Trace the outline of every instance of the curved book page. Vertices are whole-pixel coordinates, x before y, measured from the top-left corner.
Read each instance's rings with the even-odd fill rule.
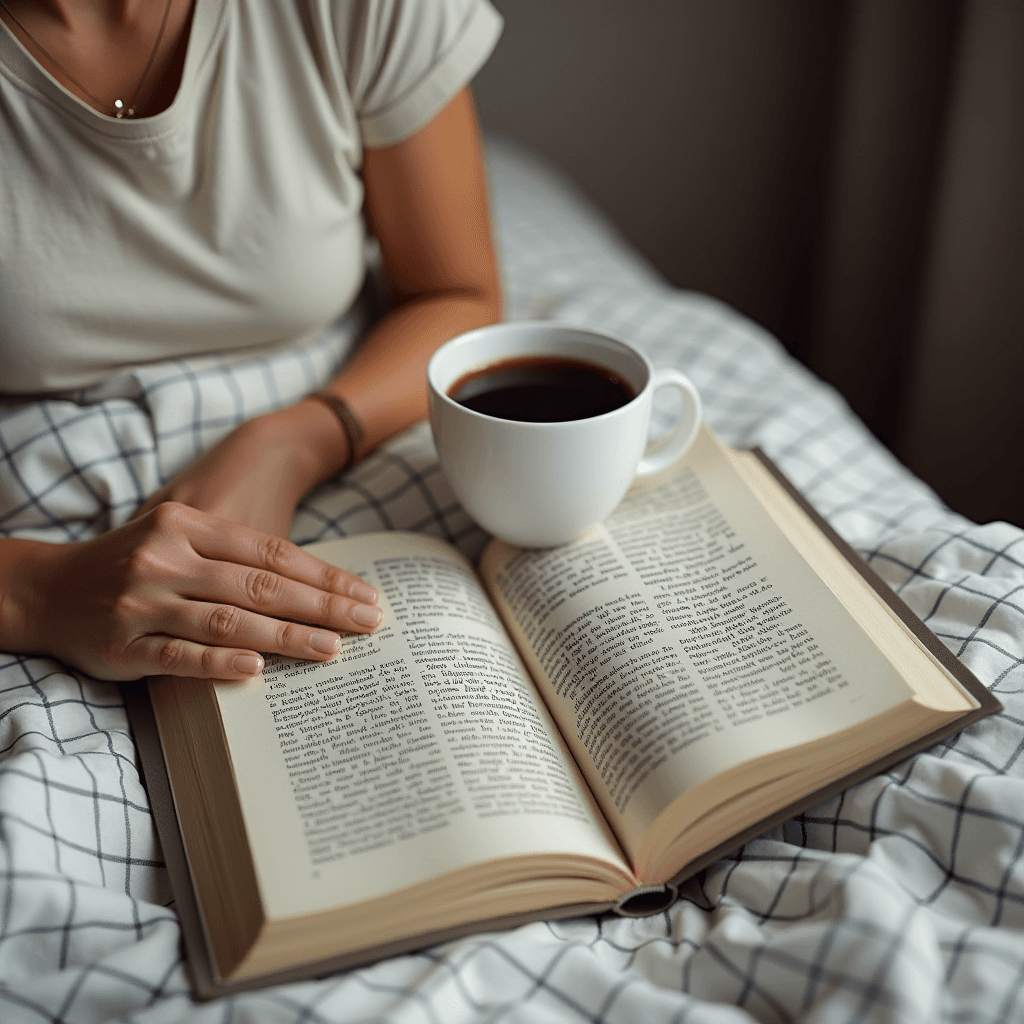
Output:
[[[642,881],[663,882],[701,853],[754,822],[978,705],[932,657],[824,538],[817,547],[799,533],[822,537],[793,502],[768,512],[769,483],[757,477],[758,494],[706,428],[686,457],[661,479],[636,487],[609,520],[572,545],[547,551],[521,551],[497,543],[486,553],[481,575],[597,799]]]
[[[198,816],[184,837],[222,976],[252,974],[289,961],[385,942],[414,932],[572,903],[611,903],[638,884],[468,563],[454,550],[433,538],[391,533],[356,537],[311,548],[379,587],[385,612],[384,626],[373,635],[348,637],[334,661],[322,665],[268,657],[263,677],[239,685],[165,679],[150,688],[165,745],[176,741],[181,749],[168,757],[181,817]],[[225,835],[232,814],[239,823],[225,849],[205,849],[210,837]]]

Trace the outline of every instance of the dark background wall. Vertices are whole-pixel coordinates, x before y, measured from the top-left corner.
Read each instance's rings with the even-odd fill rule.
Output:
[[[483,126],[523,142],[565,172],[598,204],[671,283],[720,297],[774,332],[796,356],[840,389],[877,435],[956,509],[981,522],[999,518],[1024,522],[1024,0],[493,0],[507,21],[503,40],[474,85]]]

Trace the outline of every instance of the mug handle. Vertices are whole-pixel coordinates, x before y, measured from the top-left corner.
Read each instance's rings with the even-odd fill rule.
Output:
[[[637,468],[636,477],[646,477],[661,472],[677,460],[691,446],[697,435],[702,419],[702,403],[696,388],[686,376],[675,369],[663,368],[655,371],[652,377],[652,387],[654,391],[667,386],[676,388],[683,400],[683,410],[679,419],[670,433],[649,445]]]

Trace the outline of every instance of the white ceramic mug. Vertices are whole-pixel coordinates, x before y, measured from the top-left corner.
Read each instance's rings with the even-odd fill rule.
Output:
[[[663,471],[689,448],[698,433],[702,415],[699,394],[686,376],[675,370],[654,370],[645,355],[608,335],[551,322],[516,322],[479,328],[448,341],[432,357],[427,368],[431,425],[441,464],[462,507],[485,529],[509,543],[525,547],[550,547],[573,540],[611,513],[636,477]],[[539,356],[574,360],[602,367],[627,384],[635,397],[611,411],[588,418],[554,422],[532,422],[500,418],[469,409],[449,397],[453,386],[469,374],[514,358]],[[662,387],[675,387],[682,399],[682,412],[672,431],[652,448],[648,445],[653,392]]]

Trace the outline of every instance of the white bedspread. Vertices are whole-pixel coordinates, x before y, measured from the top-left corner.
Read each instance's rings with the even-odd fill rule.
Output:
[[[491,146],[494,201],[510,318],[552,318],[608,330],[689,373],[703,393],[709,422],[730,444],[762,446],[818,508],[1005,705],[1006,711],[772,832],[707,871],[670,912],[645,920],[585,919],[478,936],[345,974],[202,1005],[192,1003],[179,947],[179,931],[118,691],[45,658],[0,656],[0,1022],[178,1021],[615,1022],[718,1024],[747,1021],[1010,1021],[1024,1019],[1024,533],[1005,524],[973,525],[947,510],[869,435],[835,394],[790,360],[771,336],[713,300],[668,289],[570,192],[509,149]],[[134,373],[79,401],[0,406],[0,531],[55,540],[84,537],[125,520],[144,496],[243,416],[293,400],[326,378],[343,342],[333,337],[275,361],[176,363]],[[308,541],[384,527],[419,528],[454,540],[473,556],[486,540],[454,502],[437,467],[427,431],[418,428],[311,497],[295,521],[294,539]]]

